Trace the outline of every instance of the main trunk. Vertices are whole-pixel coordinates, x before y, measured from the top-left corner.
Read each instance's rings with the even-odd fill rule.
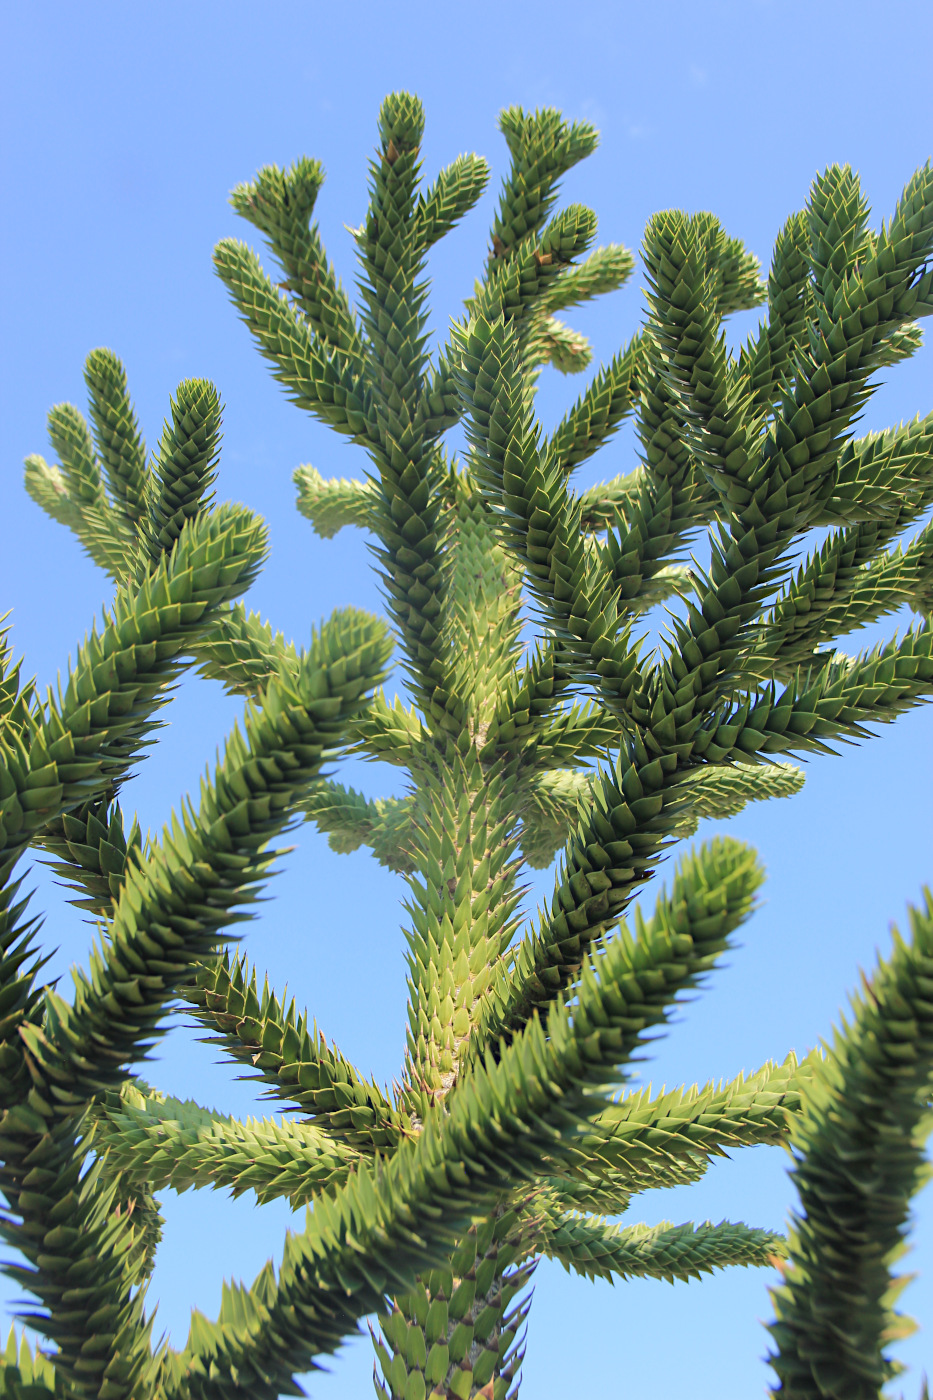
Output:
[[[521,1330],[532,1300],[529,1292],[519,1298],[535,1267],[534,1259],[516,1263],[522,1253],[522,1240],[515,1213],[502,1208],[470,1230],[447,1268],[426,1274],[413,1291],[393,1299],[392,1312],[380,1316],[381,1335],[372,1334],[382,1376],[374,1375],[376,1393],[385,1400],[473,1400],[503,1400],[517,1394],[524,1348]]]

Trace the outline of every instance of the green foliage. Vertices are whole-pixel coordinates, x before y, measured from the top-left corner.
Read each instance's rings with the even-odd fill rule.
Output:
[[[817,1071],[802,1114],[791,1131],[801,1212],[792,1221],[783,1286],[773,1291],[777,1320],[770,1329],[778,1350],[772,1361],[781,1383],[777,1394],[784,1396],[874,1396],[898,1369],[883,1352],[884,1344],[914,1329],[892,1306],[906,1280],[892,1278],[891,1265],[902,1252],[910,1199],[931,1176],[923,1148],[933,1124],[929,1104],[933,1069],[933,898],[928,891],[924,908],[910,910],[911,940],[905,943],[895,931],[893,953],[864,984],[863,996],[853,1001],[853,1019],[835,1034],[831,1052]]]
[[[597,1220],[556,1213],[545,1242],[545,1252],[571,1270],[589,1278],[621,1279],[636,1277],[689,1280],[729,1265],[759,1266],[771,1264],[784,1253],[784,1238],[771,1232],[723,1222],[675,1227],[666,1222],[653,1227],[642,1225],[624,1227],[605,1225]]]
[[[134,1189],[160,1190],[169,1187],[180,1192],[197,1185],[229,1189],[234,1196],[253,1189],[261,1202],[286,1196],[294,1207],[310,1202],[322,1189],[344,1182],[358,1159],[358,1153],[312,1125],[273,1120],[238,1122],[188,1101],[184,1103],[150,1090],[138,1080],[122,1084],[121,1091],[102,1096],[89,1141],[103,1156],[104,1174],[117,1176]]]
[[[325,1130],[330,1137],[372,1152],[375,1148],[394,1147],[406,1133],[406,1122],[377,1085],[361,1080],[355,1069],[334,1047],[330,1047],[314,1025],[309,1029],[306,1017],[297,1017],[293,1003],[285,1009],[265,983],[260,994],[255,973],[249,973],[242,956],[233,962],[225,955],[194,965],[194,983],[185,988],[186,997],[201,1025],[219,1033],[210,1038],[234,1059],[254,1070],[274,1095],[292,1104]]]
[[[66,1393],[56,1375],[54,1365],[39,1351],[31,1348],[24,1333],[18,1346],[15,1329],[11,1328],[4,1352],[0,1374],[0,1395],[5,1400],[47,1400]]]
[[[933,310],[933,173],[925,166],[877,234],[852,170],[831,166],[779,234],[766,282],[755,257],[709,213],[659,212],[646,229],[647,319],[548,435],[535,415],[535,387],[546,366],[574,374],[591,361],[589,344],[555,315],[625,285],[636,262],[619,244],[595,248],[596,214],[579,204],[556,212],[560,177],[596,147],[596,131],[551,111],[506,110],[500,123],[510,154],[481,277],[445,344],[431,351],[425,255],[475,205],[490,178],[485,161],[462,155],[421,189],[422,105],[402,92],[382,104],[365,216],[357,230],[359,306],[351,304],[310,220],[325,177],[316,160],[266,167],[231,200],[268,242],[282,278],[234,239],[217,245],[215,269],[289,397],[367,452],[364,478],[327,481],[309,464],[295,472],[299,508],[323,539],[350,525],[370,531],[408,696],[385,699],[389,628],[352,608],[333,614],[303,652],[239,602],[265,557],[264,526],[241,507],[217,505],[220,394],[204,380],[180,384],[150,464],[117,357],[94,350],[87,363],[91,427],[70,404],[49,413],[55,464],[27,459],[26,488],[112,578],[117,593],[57,692],[40,697],[0,645],[0,1184],[8,1205],[0,1229],[24,1262],[9,1267],[37,1302],[27,1319],[54,1347],[49,1360],[10,1343],[0,1385],[21,1400],[273,1400],[374,1312],[380,1394],[396,1400],[505,1400],[518,1386],[528,1281],[543,1254],[586,1277],[692,1279],[719,1267],[789,1264],[776,1298],[779,1394],[873,1395],[891,1370],[882,1349],[895,1330],[890,1269],[921,1169],[929,1090],[930,910],[923,913],[832,1050],[700,1088],[628,1090],[630,1067],[685,993],[705,982],[753,908],[764,872],[748,846],[719,837],[683,855],[650,917],[631,907],[668,851],[705,819],[800,790],[803,770],[778,756],[826,754],[933,693],[933,635],[926,621],[864,655],[843,656],[836,641],[907,604],[925,614],[933,596],[931,527],[902,543],[933,502],[931,418],[858,439],[851,432],[878,371],[912,355],[921,339],[913,318]],[[407,882],[408,1039],[394,1086],[375,1085],[228,943],[268,876],[281,833],[308,819],[343,853],[364,845]],[[155,1191],[207,1186],[310,1206],[306,1227],[250,1287],[228,1286],[215,1323],[195,1312],[185,1349],[151,1344],[145,1297],[161,1226]],[[183,665],[246,702],[215,768],[156,840],[125,824],[125,784]],[[698,1181],[716,1155],[792,1142],[803,1209],[787,1240],[745,1224],[613,1224],[644,1190]],[[291,1114],[241,1123],[149,1088],[134,1073],[179,998],[214,1045]],[[42,852],[100,930],[70,999],[38,982],[42,963],[14,867],[29,848]],[[402,797],[368,797],[324,771],[344,751],[393,763],[408,775]],[[633,418],[639,457],[632,470],[578,493],[573,474]],[[531,921],[521,920],[522,871],[557,861],[554,892]],[[729,353],[723,318],[759,306],[765,319],[736,357]],[[645,613],[668,600],[670,627],[651,656],[638,640]],[[469,449],[449,456],[441,438],[462,420]],[[705,530],[710,563],[683,563]]]

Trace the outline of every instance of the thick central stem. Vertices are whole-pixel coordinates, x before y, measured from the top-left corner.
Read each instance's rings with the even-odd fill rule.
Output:
[[[472,748],[464,757],[450,750],[431,772],[419,773],[419,829],[416,835],[418,871],[409,880],[413,897],[407,906],[413,923],[408,933],[410,978],[409,1031],[406,1073],[415,1111],[423,1115],[439,1105],[456,1082],[462,1053],[476,1022],[478,1008],[489,988],[495,968],[514,933],[514,912],[520,896],[515,887],[516,864],[511,772],[504,765],[484,766]]]
[[[524,1349],[521,1330],[531,1304],[530,1292],[519,1298],[535,1267],[532,1260],[516,1264],[522,1253],[522,1233],[515,1213],[502,1206],[468,1233],[446,1270],[431,1271],[412,1291],[395,1299],[391,1312],[380,1317],[381,1336],[372,1335],[383,1380],[376,1380],[377,1393],[390,1400],[504,1400],[517,1395]]]

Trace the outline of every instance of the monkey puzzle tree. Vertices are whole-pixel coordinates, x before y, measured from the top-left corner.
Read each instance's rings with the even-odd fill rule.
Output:
[[[931,608],[933,530],[895,544],[933,501],[933,416],[880,435],[852,436],[874,374],[918,348],[916,317],[933,309],[933,171],[921,169],[879,233],[849,168],[828,169],[778,236],[769,276],[711,214],[661,213],[649,222],[643,248],[649,292],[646,322],[547,436],[534,416],[540,370],[584,370],[589,348],[555,314],[624,284],[635,260],[619,245],[592,250],[596,216],[579,205],[554,213],[559,179],[597,143],[591,126],[509,108],[500,121],[511,153],[483,274],[446,344],[431,357],[424,277],[427,250],[475,205],[489,178],[484,161],[463,156],[420,190],[421,104],[401,93],[383,103],[359,248],[360,307],[353,309],[310,221],[324,173],[314,160],[262,171],[232,202],[266,237],[285,277],[274,283],[249,247],[228,239],[215,249],[216,270],[291,399],[365,449],[370,465],[359,481],[331,481],[299,468],[299,507],[322,537],[350,524],[371,530],[391,623],[343,609],[300,651],[237,602],[264,559],[265,529],[245,508],[213,505],[221,417],[216,389],[201,380],[180,385],[156,453],[148,462],[118,359],[96,350],[86,364],[92,426],[67,404],[49,414],[57,467],[29,458],[26,487],[114,579],[117,595],[56,693],[38,696],[4,650],[0,808],[4,893],[0,931],[0,1183],[9,1204],[3,1231],[27,1261],[13,1271],[40,1304],[30,1321],[54,1343],[52,1359],[9,1351],[5,1390],[114,1400],[275,1397],[374,1311],[382,1391],[394,1398],[504,1396],[517,1384],[526,1283],[541,1254],[587,1276],[688,1278],[727,1264],[765,1265],[786,1252],[781,1237],[740,1223],[618,1226],[607,1222],[646,1188],[694,1181],[726,1149],[796,1138],[803,1205],[778,1306],[776,1366],[786,1395],[874,1395],[887,1370],[889,1262],[919,1177],[930,1068],[933,918],[924,910],[837,1050],[699,1089],[615,1094],[635,1053],[715,963],[752,907],[763,873],[746,845],[717,839],[684,856],[650,918],[621,919],[670,847],[708,816],[797,790],[800,772],[779,755],[823,753],[933,693],[933,636],[925,623],[866,655],[844,656],[836,640],[903,605]],[[225,944],[270,867],[279,833],[304,816],[344,852],[364,845],[407,880],[409,1023],[406,1061],[393,1091],[371,1083]],[[152,1344],[143,1301],[160,1229],[155,1191],[210,1184],[311,1205],[306,1228],[249,1288],[227,1287],[216,1323],[195,1314],[185,1349]],[[203,788],[155,841],[124,822],[119,796],[172,683],[187,663],[247,701],[244,717]],[[133,1072],[179,998],[224,1053],[251,1072],[292,1115],[247,1125],[159,1094]],[[99,942],[69,1001],[37,981],[41,963],[14,867],[29,847],[46,855],[99,924]],[[370,801],[322,771],[346,750],[398,765],[409,777],[406,797]],[[578,494],[571,477],[632,415],[641,449],[635,470]],[[553,896],[523,927],[521,871],[560,854]],[[726,348],[724,317],[762,305],[766,318],[736,358]],[[636,639],[647,611],[669,600],[670,630],[650,657]],[[406,700],[383,696],[392,638],[405,674]],[[685,568],[684,551],[705,529],[711,561]],[[468,447],[449,454],[442,439],[462,422]],[[826,538],[796,567],[800,545],[828,526]],[[839,1160],[868,1165],[830,1179]]]

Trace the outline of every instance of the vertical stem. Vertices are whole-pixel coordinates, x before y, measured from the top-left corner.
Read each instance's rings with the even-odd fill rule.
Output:
[[[451,745],[430,771],[426,765],[418,774],[420,828],[416,834],[418,870],[407,879],[413,896],[407,906],[413,924],[408,931],[410,987],[408,1050],[405,1077],[410,1088],[413,1110],[421,1117],[440,1103],[456,1082],[461,1058],[498,963],[513,934],[520,890],[516,889],[517,822],[514,818],[514,767],[508,764],[483,765],[472,747],[463,757]]]
[[[531,1293],[519,1297],[533,1273],[536,1260],[520,1260],[524,1236],[514,1211],[503,1205],[470,1230],[445,1270],[436,1270],[424,1276],[415,1289],[394,1299],[392,1310],[380,1317],[381,1335],[372,1334],[382,1378],[374,1373],[375,1392],[384,1400],[501,1400],[517,1396],[524,1350],[522,1328],[530,1308]]]

